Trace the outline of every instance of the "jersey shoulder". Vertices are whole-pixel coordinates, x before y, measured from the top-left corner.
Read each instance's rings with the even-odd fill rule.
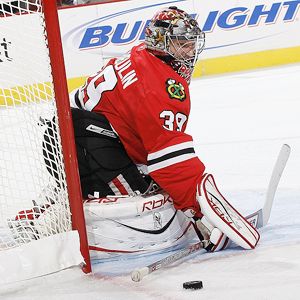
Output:
[[[132,48],[130,58],[131,56],[131,60],[135,67],[138,72],[143,74],[144,76],[155,75],[156,77],[162,77],[163,75],[176,73],[173,70],[173,69],[166,64],[161,60],[155,56],[146,49],[144,44],[139,45]],[[158,75],[158,73],[154,74],[153,73],[153,72],[157,72],[160,71],[159,76]]]
[[[176,99],[182,101],[189,98],[189,90],[187,82],[179,75],[168,65],[163,61],[155,56],[147,50],[143,44],[134,47],[131,52],[131,60],[137,74],[137,76],[143,83],[144,88],[147,93],[154,94],[159,94],[159,97],[166,98]]]

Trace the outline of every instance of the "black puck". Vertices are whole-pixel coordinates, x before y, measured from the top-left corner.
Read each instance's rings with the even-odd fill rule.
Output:
[[[189,282],[184,282],[183,284],[183,288],[186,289],[195,289],[193,290],[201,289],[203,288],[203,284],[202,281],[187,281]]]

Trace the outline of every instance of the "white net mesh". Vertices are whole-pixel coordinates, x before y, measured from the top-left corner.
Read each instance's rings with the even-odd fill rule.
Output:
[[[24,1],[0,1],[0,163],[0,250],[5,250],[38,239],[55,234],[71,230],[70,214],[62,154],[52,80],[52,76],[43,15],[43,9],[38,0]]]

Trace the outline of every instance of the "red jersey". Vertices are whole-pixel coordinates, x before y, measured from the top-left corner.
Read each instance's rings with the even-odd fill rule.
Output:
[[[100,113],[105,115],[118,135],[130,158],[137,164],[143,164],[147,165],[150,176],[173,198],[175,207],[179,209],[192,208],[198,211],[199,207],[196,197],[196,186],[200,183],[204,170],[204,165],[195,154],[192,137],[184,133],[190,112],[190,96],[187,82],[168,65],[164,62],[147,51],[142,44],[133,48],[128,56],[121,59],[111,59],[105,67],[94,76],[88,78],[85,84],[79,91],[79,100],[83,109]]]

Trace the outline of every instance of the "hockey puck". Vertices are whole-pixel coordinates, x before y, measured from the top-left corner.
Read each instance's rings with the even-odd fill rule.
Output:
[[[203,287],[203,285],[202,281],[187,281],[189,282],[184,282],[183,284],[183,288],[186,289],[191,289],[195,290],[204,288]]]

